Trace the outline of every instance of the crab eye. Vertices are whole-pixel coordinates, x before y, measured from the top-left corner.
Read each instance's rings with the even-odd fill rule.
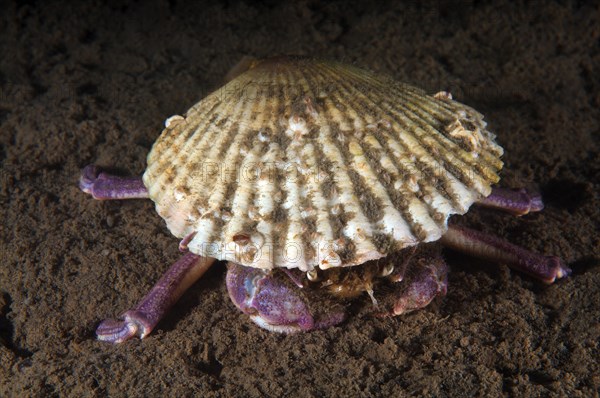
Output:
[[[314,282],[314,281],[318,281],[319,277],[318,272],[316,269],[309,270],[311,271],[306,272],[306,277],[307,275],[308,280]]]
[[[380,271],[380,275],[381,277],[385,277],[389,275],[393,272],[395,268],[393,264],[389,263],[383,266]]]

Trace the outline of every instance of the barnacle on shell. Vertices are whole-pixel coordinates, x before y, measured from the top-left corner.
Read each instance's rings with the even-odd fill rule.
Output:
[[[143,180],[158,211],[173,234],[181,238],[193,236],[186,246],[194,253],[260,268],[288,267],[308,271],[313,269],[357,265],[422,242],[435,241],[446,231],[449,215],[465,213],[473,202],[488,195],[502,165],[502,148],[496,144],[480,113],[446,95],[428,95],[422,90],[349,65],[300,57],[279,57],[261,61],[193,106],[183,117],[171,117],[148,157],[148,165]]]

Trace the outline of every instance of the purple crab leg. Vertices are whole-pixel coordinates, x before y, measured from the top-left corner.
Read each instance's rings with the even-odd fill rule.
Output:
[[[481,199],[476,204],[480,206],[492,208],[508,212],[515,215],[520,216],[533,212],[541,211],[544,207],[544,206],[541,196],[530,192],[525,189],[519,189],[493,188],[491,193],[488,197]]]
[[[96,331],[98,340],[116,343],[124,342],[137,334],[141,339],[148,335],[169,309],[194,282],[198,280],[210,267],[215,260],[211,258],[203,257],[191,253],[187,253],[174,263],[145,297],[133,308],[127,311],[121,316],[122,320],[107,319],[101,322]]]
[[[148,198],[148,192],[140,177],[121,177],[102,172],[100,168],[94,165],[88,165],[82,170],[79,182],[79,186],[82,191],[91,195],[95,199],[101,200],[120,199],[127,199]]]
[[[568,276],[572,272],[557,256],[546,256],[530,251],[499,238],[495,236],[461,226],[451,225],[440,241],[446,246],[473,256],[506,264],[512,268],[527,274],[548,284],[553,283],[556,279]]]

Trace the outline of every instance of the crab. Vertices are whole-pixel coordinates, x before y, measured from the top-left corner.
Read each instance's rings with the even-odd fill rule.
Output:
[[[181,116],[171,117],[148,157],[148,167],[143,177],[119,177],[91,164],[82,170],[79,185],[82,191],[99,200],[151,198],[173,234],[181,238],[179,249],[186,253],[170,267],[148,294],[134,307],[115,319],[103,320],[96,329],[98,339],[114,343],[148,335],[182,294],[218,260],[227,260],[226,286],[233,304],[260,326],[274,332],[290,333],[322,329],[341,324],[347,317],[347,301],[368,294],[375,316],[396,316],[422,308],[447,291],[448,268],[441,254],[442,246],[505,265],[550,284],[572,272],[559,257],[534,253],[492,235],[446,222],[451,214],[464,214],[472,203],[521,216],[544,209],[541,196],[523,189],[492,188],[502,164],[498,159],[502,152],[477,112],[453,100],[447,92],[429,96],[415,89],[349,66],[303,58],[280,57],[251,64],[224,88],[248,87],[250,82],[263,89],[252,97],[210,95]],[[249,182],[213,167],[220,158],[226,167],[242,168],[254,161]],[[321,159],[315,154],[320,144],[324,148]],[[289,82],[297,83],[292,96]],[[353,94],[343,98],[338,92]]]

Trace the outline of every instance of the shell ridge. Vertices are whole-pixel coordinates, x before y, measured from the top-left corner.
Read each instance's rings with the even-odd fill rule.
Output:
[[[399,203],[392,201],[391,197],[386,193],[384,196],[377,195],[381,201],[385,203],[385,217],[377,222],[383,226],[381,233],[389,235],[398,241],[402,241],[404,247],[417,242],[416,236],[417,232],[425,228],[421,221],[413,218],[407,207]],[[370,169],[365,171],[361,176],[368,186],[369,181],[378,186],[377,190],[371,189],[374,193],[383,191],[388,192],[394,192],[392,181],[386,182],[381,173],[375,173],[374,170],[383,168],[373,152],[363,146],[368,144],[368,138],[371,137],[379,144],[374,136],[370,135],[363,137],[363,144],[356,139],[351,137],[349,145],[357,147],[357,151],[362,152],[361,156],[366,160],[366,167]],[[368,114],[373,109],[364,101],[359,101],[358,98],[364,98],[360,90],[351,90],[349,86],[341,81],[336,84],[345,90],[337,90],[345,96],[339,96],[339,101],[348,104],[354,102],[363,105]],[[362,117],[361,113],[350,105],[345,105],[351,109],[362,126],[362,131],[367,131],[366,126]],[[352,161],[355,170],[362,170],[359,166],[360,162],[355,155]],[[344,98],[348,99],[352,97],[353,101],[345,101]],[[399,233],[404,239],[399,239]],[[411,191],[410,196],[415,198]],[[380,144],[378,147],[383,148]]]
[[[214,123],[215,119],[220,115],[215,114],[221,102],[216,96],[209,98],[212,104],[202,104],[204,105],[202,109],[194,109],[192,113],[190,109],[185,115],[185,120],[193,120],[196,124],[190,124],[186,135],[182,139],[183,142],[189,143],[193,146],[197,145],[193,142],[189,142],[190,138],[194,137],[198,131],[200,131],[203,127]]]
[[[212,159],[216,156],[222,157],[224,149],[229,147],[236,134],[223,134],[217,126],[228,122],[224,113],[215,113],[209,118],[202,120],[206,123],[201,124],[196,128],[187,145],[192,153],[195,160],[201,159],[196,171],[192,176],[193,182],[192,190],[199,197],[194,204],[194,209],[198,216],[196,224],[190,226],[196,234],[188,246],[202,255],[219,258],[223,249],[215,239],[215,228],[224,224],[220,206],[215,206],[221,191],[215,191],[215,187],[218,181],[224,182],[224,177],[228,173],[222,169],[223,163],[213,163]],[[243,111],[243,102],[238,101],[231,116],[236,116]],[[234,131],[239,130],[239,126],[232,122],[231,127],[235,127]],[[219,90],[210,95],[223,95]],[[210,146],[210,151],[208,156],[204,153]],[[217,105],[223,105],[220,98]],[[216,217],[214,211],[219,211]],[[224,190],[229,190],[228,185]]]
[[[336,241],[341,239],[343,247],[339,254],[344,264],[351,265],[357,255],[357,248],[353,240],[344,237],[343,229],[344,225],[340,213],[344,212],[343,206],[337,194],[338,188],[335,178],[335,164],[330,161],[326,155],[322,146],[316,143],[313,147],[316,159],[318,159],[318,170],[323,171],[324,175],[318,178],[321,183],[318,186],[327,207],[327,216],[328,226],[332,233],[331,238],[325,238],[319,245],[319,253],[324,259],[330,254],[328,249],[336,249]],[[335,231],[340,231],[337,235]]]
[[[180,237],[196,234],[187,247],[194,253],[224,259],[259,268],[287,267],[303,270],[355,265],[385,256],[395,249],[440,238],[450,214],[462,213],[496,181],[502,165],[502,148],[494,142],[494,135],[488,131],[482,115],[467,106],[440,96],[434,98],[422,90],[354,67],[332,62],[278,58],[260,63],[188,109],[185,117],[171,118],[150,152],[144,180],[158,211],[173,234]]]
[[[233,186],[236,176],[236,160],[241,156],[239,147],[250,131],[237,123],[233,122],[231,126],[236,126],[235,133],[230,131],[229,134],[219,134],[223,137],[221,142],[226,141],[229,145],[214,145],[211,149],[212,156],[203,157],[203,153],[197,153],[196,157],[203,161],[215,159],[223,159],[222,162],[218,162],[214,165],[217,176],[209,175],[209,172],[202,176],[202,181],[207,184],[202,191],[202,198],[205,203],[201,217],[203,229],[195,228],[196,235],[188,245],[192,249],[197,248],[201,254],[220,259],[224,259],[223,254],[225,243],[225,227],[224,212],[228,210],[226,204],[230,200],[227,194],[233,195]],[[231,116],[235,120],[236,116],[243,114],[249,110],[244,106],[245,101],[243,95],[237,102]],[[234,169],[224,169],[221,167],[230,167],[233,165]],[[222,229],[215,231],[215,226]],[[231,258],[234,262],[236,258]]]
[[[450,150],[444,152],[445,161],[456,164],[461,168],[473,170],[476,173],[471,174],[471,175],[475,174],[480,183],[484,185],[488,185],[491,183],[497,182],[498,178],[497,172],[499,169],[498,164],[493,164],[489,160],[491,155],[483,148],[475,153],[479,159],[475,158],[473,154],[459,149],[459,152]],[[438,133],[436,137],[442,146],[443,144],[444,136]],[[450,147],[457,148],[457,144],[453,143]],[[427,126],[424,126],[426,131],[428,131]]]
[[[328,204],[321,191],[319,184],[321,177],[314,145],[311,143],[304,146],[301,151],[302,156],[307,160],[307,166],[316,172],[307,179],[307,188],[308,192],[307,196],[310,201],[311,206],[314,210],[316,219],[313,233],[317,235],[316,248],[316,253],[317,258],[309,265],[316,266],[319,264],[319,260],[327,257],[327,242],[334,242],[333,229],[330,222],[330,215],[328,211]],[[311,233],[311,229],[304,232],[307,235]]]
[[[480,165],[479,162],[475,162],[470,152],[462,148],[459,143],[449,137],[444,131],[447,126],[459,119],[455,114],[464,112],[466,116],[469,115],[471,108],[455,102],[454,114],[446,115],[439,115],[438,111],[446,101],[437,100],[429,96],[422,98],[422,102],[427,102],[431,106],[425,107],[423,103],[419,108],[411,101],[404,105],[407,108],[414,114],[423,120],[422,126],[426,126],[433,128],[429,123],[435,121],[443,124],[437,134],[433,137],[443,146],[449,146],[459,151],[460,158],[471,167],[475,167],[482,170],[484,165]],[[493,154],[488,146],[489,138],[479,142],[483,145],[477,153],[480,158],[487,164],[488,168],[498,169],[499,159]],[[477,119],[476,126],[482,135],[491,134],[486,129],[486,124],[482,117]],[[437,119],[427,118],[427,113],[432,116],[436,117]],[[465,117],[464,120],[470,120]]]
[[[248,225],[250,221],[248,215],[250,203],[252,202],[256,193],[256,179],[248,178],[242,174],[258,161],[258,155],[262,150],[263,144],[257,144],[243,159],[240,166],[240,170],[237,170],[236,186],[231,199],[231,217],[225,224],[223,229],[222,240],[225,244],[226,253],[222,256],[230,261],[241,262],[255,262],[254,254],[259,253],[260,247],[255,247],[247,241],[251,238],[239,237],[253,234],[255,231]],[[241,261],[242,257],[246,261]]]
[[[328,168],[323,171],[324,159],[329,159],[323,150],[321,142],[317,141],[309,146],[305,146],[302,151],[307,154],[309,163],[314,164],[316,172],[313,176],[312,181],[309,186],[311,203],[317,208],[317,220],[316,233],[318,236],[317,242],[314,243],[316,247],[315,256],[311,265],[326,268],[329,263],[336,261],[338,257],[336,241],[343,236],[343,225],[338,229],[339,236],[335,234],[336,215],[330,210],[332,205],[331,200],[326,197],[323,184],[326,184],[325,179],[329,180],[333,184],[337,184],[334,177],[335,170]],[[306,98],[312,99],[316,98],[323,82],[317,82],[316,87],[312,78],[308,78],[307,76],[315,77],[317,72],[316,67],[309,66],[302,71],[302,78],[305,84],[305,90]],[[312,124],[317,128],[322,117],[314,108],[311,117]],[[352,252],[348,259],[351,262],[354,258],[355,252]],[[322,106],[319,104],[319,109],[322,114]],[[348,245],[344,245],[347,253]],[[318,133],[321,134],[320,127]]]
[[[432,170],[424,175],[431,174],[437,178],[446,176],[449,181],[445,183],[445,190],[448,191],[448,187],[452,187],[451,192],[454,192],[451,196],[454,209],[449,213],[465,213],[468,208],[481,192],[477,195],[469,192],[468,185],[458,181],[464,179],[464,174],[461,168],[452,167],[452,171],[448,169],[444,162],[432,156],[428,155],[427,143],[421,143],[423,147],[419,148],[412,143],[406,146],[412,148],[414,153],[418,148],[421,153],[415,160],[420,162],[426,166],[425,170]],[[377,103],[377,106],[383,106],[387,108],[388,112],[392,112],[396,115],[393,119],[404,126],[404,139],[412,135],[417,142],[422,142],[421,137],[417,137],[415,132],[411,130],[410,125],[405,119],[408,115],[403,115],[398,111],[393,109],[386,103]],[[376,104],[375,100],[371,98],[369,90],[357,90],[369,99],[371,103]],[[447,217],[438,215],[436,218],[441,222],[446,221]],[[398,106],[403,106],[403,101],[397,99],[393,102]],[[451,174],[458,174],[458,177],[463,176],[461,179],[455,178],[451,178]],[[448,173],[439,173],[439,170],[447,170]],[[402,140],[403,138],[401,134],[397,138]],[[446,227],[444,224],[442,231],[445,231]],[[457,201],[458,198],[464,199],[461,201]],[[487,193],[484,188],[483,193]],[[442,148],[442,153],[445,152]],[[430,184],[435,186],[436,184]]]
[[[484,141],[485,145],[479,155],[484,157],[484,160],[488,163],[490,167],[498,168],[498,152],[497,150],[498,146],[494,144],[491,148],[486,145],[491,143],[490,139],[494,139],[493,134],[486,130],[486,124],[483,117],[480,113],[466,105],[452,100],[439,100],[429,95],[425,95],[421,97],[416,97],[414,93],[406,93],[411,99],[417,99],[421,102],[428,103],[428,107],[423,107],[420,109],[426,109],[430,115],[435,117],[438,121],[448,123],[457,120],[457,114],[464,113],[469,114],[477,119],[477,125],[481,130],[482,134],[486,135],[488,139]],[[442,133],[435,139],[444,139],[442,146],[446,142],[457,148],[461,148],[457,143],[446,135]],[[407,104],[411,104],[410,100]],[[500,151],[499,156],[503,152]],[[432,122],[432,119],[427,120]]]
[[[343,211],[348,218],[343,233],[352,243],[355,247],[355,252],[362,254],[365,259],[354,257],[349,265],[361,263],[367,259],[375,259],[383,256],[370,241],[363,238],[366,236],[372,236],[373,232],[369,223],[361,208],[356,206],[352,199],[356,200],[350,177],[345,170],[345,164],[341,152],[333,140],[331,127],[329,121],[333,119],[330,114],[332,104],[328,104],[328,97],[322,99],[324,104],[322,113],[318,117],[320,123],[319,136],[317,142],[320,146],[320,151],[331,164],[336,165],[336,171],[333,176],[333,181],[340,196],[339,200],[343,205]],[[328,266],[322,264],[320,268],[325,268]],[[313,68],[312,75],[316,72]]]
[[[273,120],[274,111],[279,105],[278,97],[269,97],[270,92],[264,92],[265,88],[260,86],[257,95],[261,95],[261,105],[257,106],[255,110],[258,115],[256,121],[257,136],[254,141],[255,145],[264,142],[265,152],[261,154],[255,170],[254,193],[252,200],[252,208],[247,210],[248,218],[256,223],[255,229],[263,238],[263,246],[254,244],[257,254],[253,260],[258,268],[274,268],[274,241],[272,223],[267,219],[271,216],[274,206],[273,196],[276,187],[275,170],[275,162],[281,156],[278,145],[272,142],[270,133],[274,127],[269,121]],[[269,79],[273,78],[273,72],[268,72]]]
[[[436,176],[439,171],[443,169],[441,165],[431,155],[427,154],[426,149],[422,147],[412,133],[404,131],[407,125],[393,118],[393,125],[403,126],[403,130],[403,134],[396,136],[387,131],[383,134],[390,136],[390,144],[395,137],[401,142],[405,148],[410,148],[410,152],[415,156],[414,162],[418,165],[418,169],[422,170],[422,174],[427,175]],[[465,203],[458,199],[464,197],[467,190],[465,186],[451,171],[447,173],[442,173],[438,176],[438,180],[445,180],[450,181],[450,184],[445,184],[444,187],[453,187],[448,192],[452,199],[454,209],[453,212],[466,212]]]
[[[334,105],[333,100],[335,99],[337,103],[349,103],[342,98],[340,98],[335,93],[323,100],[328,104],[327,108],[328,118],[331,122],[332,129],[335,133],[337,140],[336,144],[341,155],[347,170],[350,174],[354,195],[358,200],[362,212],[373,225],[381,220],[381,215],[373,211],[373,207],[380,208],[381,202],[383,198],[378,196],[376,192],[369,187],[369,178],[379,180],[373,173],[369,173],[366,169],[370,167],[365,161],[357,158],[364,158],[364,152],[361,146],[357,141],[352,139],[352,134],[348,134],[348,128],[354,124],[347,115],[349,107],[345,107],[343,112],[339,111]],[[372,197],[370,202],[374,201],[378,202],[376,206],[367,206],[366,201],[358,199],[367,194]],[[370,174],[368,177],[361,175],[361,171]],[[365,170],[359,170],[359,163],[361,168]],[[346,129],[341,128],[345,125]]]
[[[481,151],[480,156],[483,156],[488,164],[495,169],[501,167],[496,155],[499,147],[500,149],[499,153],[502,154],[501,148],[490,140],[494,138],[492,134],[485,130],[485,123],[483,120],[483,115],[466,105],[451,100],[447,101],[438,100],[429,95],[424,91],[407,84],[392,81],[390,85],[386,86],[379,84],[377,86],[386,90],[392,89],[396,94],[396,96],[403,99],[403,101],[394,101],[402,105],[403,109],[412,106],[412,110],[416,109],[415,104],[419,104],[422,110],[426,110],[431,116],[435,116],[437,119],[429,119],[430,122],[434,120],[438,123],[450,123],[457,118],[456,114],[461,112],[472,115],[478,122],[478,126],[484,135],[488,135],[488,139],[483,142],[486,144],[493,144],[491,148],[485,147],[486,151]],[[458,144],[438,130],[438,133],[433,136],[437,140],[444,138],[448,141],[439,143],[443,146],[448,143],[452,143],[456,148],[459,148]],[[358,80],[370,82],[375,79],[365,80],[364,77],[352,70],[344,70],[348,76]]]
[[[295,114],[293,109],[286,107],[285,117],[289,116],[284,134],[291,135],[291,139],[285,148],[285,162],[282,188],[285,194],[280,206],[285,208],[287,212],[287,227],[285,244],[279,245],[276,251],[276,261],[280,266],[284,266],[288,268],[298,268],[303,271],[309,271],[306,259],[306,246],[302,239],[302,221],[301,212],[304,207],[301,197],[301,192],[302,188],[300,183],[301,175],[296,162],[299,158],[297,149],[300,145],[298,141],[300,139],[297,134],[302,135],[294,131],[293,122],[293,118],[300,117],[300,115]],[[288,68],[280,74],[284,85],[288,82],[295,82],[295,84],[300,84]],[[289,87],[283,91],[283,104],[293,104],[290,95],[290,90],[298,87]]]
[[[193,195],[203,194],[199,190],[211,190],[210,182],[214,180],[205,177],[203,174],[209,170],[208,166],[203,162],[194,162],[197,158],[197,153],[203,153],[208,146],[210,141],[210,137],[218,135],[217,130],[213,129],[208,131],[204,130],[205,134],[201,134],[205,139],[195,146],[188,141],[171,151],[170,155],[169,163],[179,170],[170,184],[174,186],[193,191]],[[187,184],[199,174],[202,179],[202,184]],[[220,144],[214,145],[213,148],[217,147],[217,145],[226,145],[220,140]],[[177,159],[177,166],[174,162],[173,159]]]
[[[220,184],[225,183],[231,184],[230,178],[237,175],[237,167],[236,163],[227,162],[225,158],[238,159],[238,157],[230,154],[231,148],[235,144],[238,150],[242,142],[240,136],[245,138],[248,132],[245,125],[241,125],[235,120],[247,112],[243,101],[239,101],[232,113],[231,117],[234,121],[230,124],[226,134],[220,133],[220,128],[215,127],[209,128],[210,133],[210,138],[205,141],[206,145],[203,145],[194,151],[195,158],[201,163],[203,180],[204,184],[203,188],[205,192],[210,193],[214,191]],[[203,135],[208,135],[206,129]],[[207,200],[210,204],[211,199]]]
[[[411,128],[411,120],[409,116],[393,109],[386,104],[381,105],[386,108],[392,113],[392,125],[396,125],[401,128],[402,134],[397,134],[397,139],[403,142],[406,148],[411,148],[410,152],[417,156],[415,160],[424,165],[431,175],[438,179],[452,176],[452,179],[458,181],[466,188],[473,184],[468,184],[469,178],[461,168],[454,167],[449,170],[449,164],[442,159],[432,155],[431,143],[424,142],[423,137],[427,137],[420,130],[418,125]],[[460,203],[461,212],[466,212],[465,203]],[[438,155],[447,151],[435,148]],[[448,173],[441,173],[442,169]],[[459,197],[463,197],[462,193]]]
[[[242,125],[241,128],[246,130],[248,137],[256,131],[256,135],[252,140],[252,148],[240,148],[242,156],[241,163],[235,163],[234,169],[235,179],[229,184],[236,184],[231,195],[226,195],[225,199],[231,201],[231,216],[226,222],[223,229],[221,241],[225,243],[226,254],[222,255],[235,262],[264,262],[262,247],[258,247],[257,243],[269,243],[270,237],[261,237],[260,242],[253,240],[241,238],[241,236],[256,236],[255,229],[248,224],[257,222],[249,217],[250,205],[255,202],[258,195],[257,185],[260,171],[259,164],[263,150],[268,145],[256,139],[263,124],[262,120],[256,117],[247,124]],[[243,90],[238,94],[244,98],[244,109],[241,113],[240,120],[249,120],[249,115],[256,113],[259,108],[263,117],[272,113],[266,95],[257,95],[258,103],[247,100],[253,95]],[[228,167],[228,163],[223,163],[220,167]],[[246,261],[240,261],[241,257]]]
[[[296,91],[301,95],[296,96],[296,101],[293,112],[295,116],[302,118],[305,124],[305,137],[301,134],[295,136],[299,141],[293,141],[290,145],[295,152],[293,156],[297,159],[296,170],[301,192],[300,200],[301,231],[307,271],[320,266],[323,262],[340,265],[339,257],[333,248],[334,236],[327,209],[328,203],[321,193],[319,181],[320,177],[320,172],[315,154],[314,136],[317,125],[315,123],[316,112],[309,81],[304,68],[300,68],[291,73],[292,79],[298,87]]]
[[[283,115],[288,111],[288,106],[285,99],[288,94],[285,81],[278,73],[273,73],[273,81],[275,81],[275,96],[270,99],[276,103],[273,106],[275,118],[277,119],[277,124],[273,126],[273,133],[275,141],[272,146],[274,161],[272,165],[274,173],[273,178],[272,199],[273,207],[269,217],[269,221],[274,235],[272,241],[271,263],[270,267],[274,267],[276,263],[285,266],[281,253],[281,246],[285,246],[285,238],[287,225],[280,225],[288,219],[287,209],[282,207],[285,191],[282,184],[286,177],[281,172],[281,167],[285,167],[287,141],[281,133],[281,124]],[[276,234],[280,236],[276,240]]]
[[[279,153],[279,148],[277,143],[269,143],[269,149],[262,159],[268,166],[267,174],[261,174],[257,182],[257,186],[260,192],[255,198],[255,203],[257,214],[257,221],[256,230],[264,236],[265,244],[260,250],[260,257],[258,261],[268,265],[258,266],[261,268],[269,268],[273,267],[275,244],[273,233],[272,215],[275,207],[274,197],[276,188],[276,180],[274,172],[274,165]]]
[[[381,108],[381,103],[372,98],[361,90],[357,90],[356,95],[364,99],[363,103],[372,113],[374,108]],[[388,145],[393,142],[396,142],[402,146],[402,152],[398,151],[398,148],[394,148],[396,153],[410,153],[409,147],[402,139],[402,137],[397,137],[398,141],[392,140],[393,136],[389,133],[386,140]],[[398,161],[399,160],[392,152],[388,152],[393,160],[397,161],[396,166],[400,169],[406,168],[406,164]],[[429,179],[428,175],[421,172],[415,168],[411,168],[411,175],[420,175],[420,178],[425,179]],[[375,134],[380,133],[384,129],[375,128],[371,131]],[[452,200],[451,196],[446,193],[445,197],[450,200]],[[436,185],[430,180],[432,186]],[[367,102],[372,105],[371,106],[367,106]],[[388,113],[390,117],[394,115]],[[383,145],[384,149],[387,145]],[[419,162],[423,165],[425,163]],[[446,192],[439,192],[442,194]]]
[[[161,155],[152,161],[148,160],[148,164],[157,165],[152,172],[155,177],[157,177],[165,171],[169,164],[172,157],[174,141],[169,143],[168,140],[164,146],[165,150],[153,149],[150,154],[157,152]],[[186,117],[183,122],[175,126],[174,130],[181,124],[183,126],[184,131],[189,130],[193,138],[198,132],[203,121],[206,126],[211,118],[190,118]],[[210,108],[209,113],[211,114],[218,108],[219,102],[216,102],[214,106]],[[156,143],[163,142],[162,133]],[[165,127],[163,134],[170,129]],[[186,142],[182,137],[179,141]],[[182,145],[180,144],[174,148],[180,147]],[[193,120],[193,124],[189,123]]]
[[[448,150],[440,145],[432,136],[440,135],[438,130],[435,134],[427,134],[417,117],[412,117],[413,113],[408,109],[402,114],[397,110],[392,109],[388,104],[382,104],[391,112],[395,115],[394,122],[401,123],[405,127],[404,132],[411,135],[419,144],[424,152],[424,156],[430,160],[426,163],[431,164],[435,174],[439,174],[439,170],[445,170],[451,173],[464,185],[468,188],[474,188],[481,194],[485,184],[482,180],[481,176],[474,173],[465,173],[464,170],[470,169],[468,164]],[[408,129],[411,122],[415,124],[415,129]],[[433,152],[437,156],[431,156]]]
[[[379,147],[383,149],[390,160],[395,169],[395,174],[399,176],[398,170],[405,170],[405,175],[418,176],[415,183],[419,185],[419,190],[422,191],[423,187],[422,181],[430,181],[429,187],[436,186],[427,175],[420,172],[417,168],[413,167],[408,168],[406,164],[402,164],[397,157],[390,150],[389,145],[382,145],[381,129],[374,125],[374,128],[368,129],[368,133],[375,141]],[[354,90],[352,97],[364,107],[369,112],[374,113],[374,109],[380,105],[362,91],[364,90]],[[393,203],[397,209],[401,209],[404,219],[409,220],[408,225],[417,230],[420,228],[416,222],[414,228],[412,223],[412,216],[409,210],[408,206],[397,201]],[[415,200],[419,200],[411,190],[405,190],[403,194],[409,203],[414,203]],[[432,207],[430,203],[422,201],[429,209],[428,213],[434,214],[437,213],[437,209]],[[392,181],[386,185],[384,180],[380,179],[380,182],[389,187],[391,192],[398,190],[392,185]],[[405,146],[401,152],[406,154],[411,153]],[[444,191],[441,196],[446,197],[450,201],[449,195]],[[378,163],[376,159],[372,158],[371,165]],[[431,221],[437,224],[436,219],[431,216]],[[349,84],[339,84],[345,88]],[[444,230],[438,224],[437,229]],[[387,142],[391,140],[391,136],[388,136]],[[347,88],[348,93],[351,90]],[[367,155],[370,152],[366,151]]]

